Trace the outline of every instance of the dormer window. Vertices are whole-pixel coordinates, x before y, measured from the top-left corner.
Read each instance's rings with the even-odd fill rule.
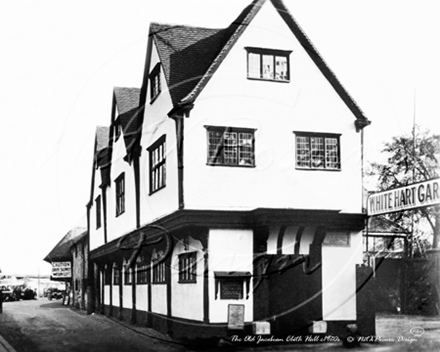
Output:
[[[151,72],[149,77],[150,81],[150,102],[152,103],[157,97],[160,93],[161,91],[160,70],[160,63],[158,63],[153,69]]]
[[[248,64],[247,77],[250,79],[267,80],[271,81],[288,82],[290,79],[289,56],[291,51],[267,49],[262,48],[246,47],[248,58]]]

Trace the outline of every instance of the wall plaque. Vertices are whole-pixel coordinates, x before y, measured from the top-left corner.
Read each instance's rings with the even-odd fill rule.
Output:
[[[346,232],[327,232],[323,241],[323,245],[329,246],[344,247],[349,247],[350,245],[350,233]]]
[[[229,304],[228,307],[228,329],[240,330],[244,329],[244,310],[245,306],[243,305],[233,304]]]

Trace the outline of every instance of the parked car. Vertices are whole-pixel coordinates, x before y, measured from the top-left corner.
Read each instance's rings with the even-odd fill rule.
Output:
[[[48,290],[47,288],[46,294],[49,300],[56,299],[62,299],[64,295],[64,291],[60,290],[57,288],[49,288]]]
[[[12,289],[8,286],[1,286],[0,289],[1,293],[2,291],[3,298],[3,302],[12,301],[16,300],[14,298]]]

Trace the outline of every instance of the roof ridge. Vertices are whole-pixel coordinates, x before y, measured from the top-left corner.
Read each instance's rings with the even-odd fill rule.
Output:
[[[267,0],[254,0],[251,4],[247,6],[233,22],[223,30],[229,30],[236,26],[229,38],[219,52],[203,76],[189,94],[187,94],[179,103],[179,107],[193,102],[200,92],[200,88],[204,87],[212,76],[227,54],[232,48],[247,26],[255,16]],[[240,23],[241,18],[245,13],[245,16]],[[249,7],[249,11],[246,15],[245,12]]]

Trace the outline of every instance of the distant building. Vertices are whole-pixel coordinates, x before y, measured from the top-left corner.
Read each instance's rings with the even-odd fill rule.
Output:
[[[362,281],[362,233],[366,216],[362,211],[362,134],[369,121],[344,88],[282,2],[255,0],[226,29],[214,29],[153,23],[150,27],[144,76],[141,88],[115,88],[108,146],[98,152],[93,171],[91,196],[87,208],[90,239],[90,271],[93,275],[91,305],[105,314],[147,325],[176,337],[199,338],[233,334],[269,333],[275,336],[300,335],[312,332],[341,335],[349,324],[356,323],[364,334],[374,334],[374,312],[355,290]]]

